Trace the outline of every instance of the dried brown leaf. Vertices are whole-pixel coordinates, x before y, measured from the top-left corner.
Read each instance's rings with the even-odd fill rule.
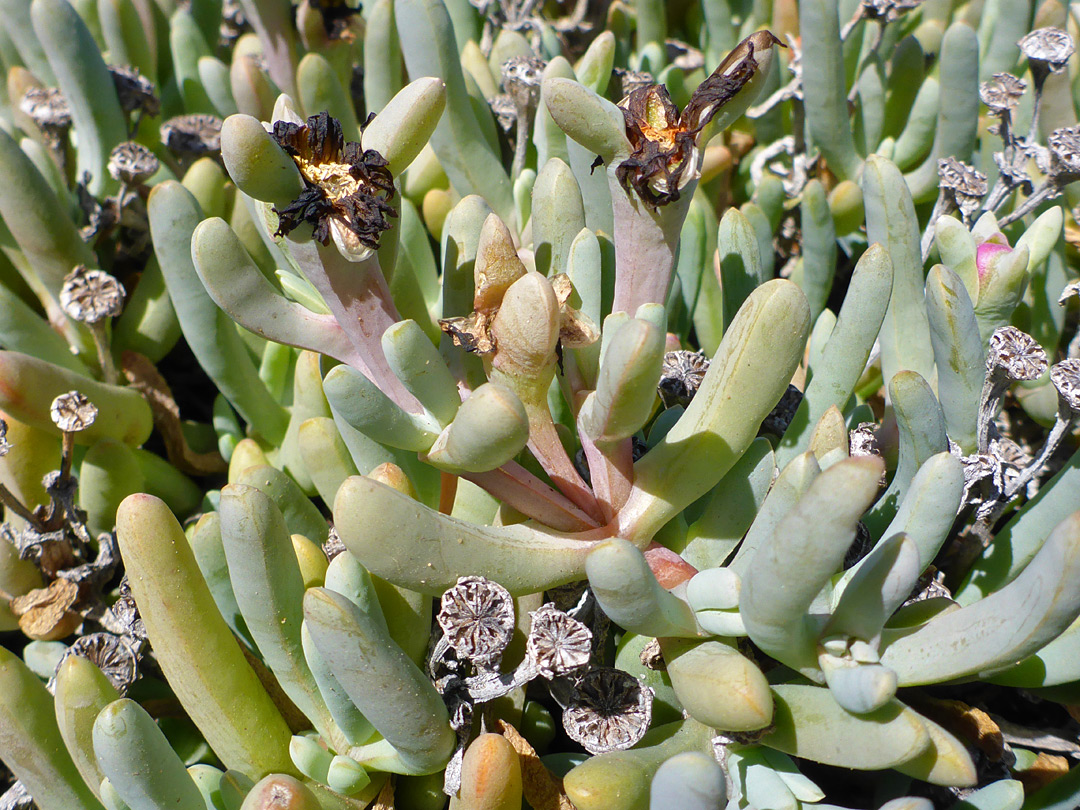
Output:
[[[574,810],[574,807],[563,790],[562,779],[554,775],[541,761],[535,750],[513,725],[496,718],[495,727],[511,744],[520,757],[524,798],[536,810]]]
[[[226,472],[228,465],[217,451],[200,453],[191,449],[182,431],[179,408],[166,381],[150,360],[137,352],[125,351],[122,356],[123,372],[131,386],[143,396],[151,407],[155,426],[162,435],[168,459],[171,464],[184,473],[201,476]]]
[[[79,599],[79,586],[68,579],[56,579],[44,588],[34,589],[23,595],[12,599],[10,605],[12,612],[19,620],[19,626],[28,637],[38,640],[59,640],[71,634],[82,621],[82,616],[71,610]]]

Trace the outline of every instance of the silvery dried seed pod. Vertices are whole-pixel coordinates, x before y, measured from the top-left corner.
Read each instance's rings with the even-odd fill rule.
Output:
[[[137,651],[128,640],[112,634],[99,632],[81,636],[74,642],[60,661],[58,665],[69,655],[78,655],[87,659],[97,666],[122,696],[139,676],[139,656]]]
[[[976,506],[975,520],[986,520],[993,512],[994,508],[1005,495],[1006,487],[1004,467],[1000,458],[992,453],[982,453],[966,456],[961,459],[963,465],[964,481],[962,505]]]
[[[322,549],[328,560],[331,561],[339,554],[346,550],[335,527],[331,526],[328,532],[328,536],[326,542],[322,544]]]
[[[147,180],[158,170],[160,163],[157,157],[147,148],[133,141],[126,141],[113,148],[110,153],[107,169],[112,177],[128,185],[138,185],[143,183]]]
[[[849,455],[857,456],[881,455],[881,448],[877,438],[878,423],[870,422],[862,422],[849,432]]]
[[[111,605],[110,610],[117,630],[137,641],[142,642],[147,640],[147,632],[136,603],[131,593],[126,573],[119,585],[119,598]]]
[[[1033,192],[1033,184],[1024,166],[1027,161],[1026,153],[1018,150],[1018,160],[1010,161],[1003,152],[993,152],[993,158],[998,168],[1001,180],[1005,183],[1007,190],[1018,189],[1028,196]]]
[[[557,676],[566,675],[587,665],[590,661],[592,649],[592,633],[585,625],[554,607],[554,603],[546,603],[538,610],[531,613],[532,623],[526,645],[526,655],[541,676],[549,680]]]
[[[644,735],[650,724],[653,695],[653,690],[625,672],[613,668],[599,667],[588,671],[575,686],[563,714],[563,726],[569,737],[580,744],[592,755],[628,748],[636,744]]]
[[[12,448],[12,445],[7,438],[8,427],[7,422],[0,418],[0,458],[8,454]]]
[[[71,391],[55,398],[50,407],[50,415],[53,422],[60,430],[69,433],[79,432],[88,428],[94,423],[99,410],[84,395],[77,391]]]
[[[509,133],[514,126],[517,119],[517,108],[514,100],[508,93],[503,93],[488,99],[488,103],[501,129],[505,132]]]
[[[872,19],[887,22],[892,22],[904,14],[920,5],[923,0],[862,0],[862,11],[866,19]]]
[[[1012,380],[1022,381],[1038,379],[1046,371],[1048,364],[1046,353],[1034,338],[1011,326],[1004,326],[996,330],[990,338],[986,362],[988,373],[992,373],[996,369],[1000,369]]]
[[[615,68],[613,72],[615,76],[620,82],[620,91],[623,98],[627,97],[637,90],[643,89],[655,84],[655,79],[652,74],[645,71],[638,71],[621,68]]]
[[[112,76],[121,107],[127,115],[133,112],[152,117],[157,116],[160,111],[160,101],[155,93],[155,86],[135,68],[130,66],[109,66],[109,71]]]
[[[1059,296],[1058,301],[1059,305],[1065,306],[1070,298],[1075,297],[1080,297],[1080,280],[1075,280],[1066,285]]]
[[[541,59],[529,56],[517,56],[505,61],[501,66],[501,73],[503,88],[511,97],[519,108],[531,105],[535,106],[539,98],[541,84],[545,67],[547,63]]]
[[[1050,172],[1061,186],[1080,178],[1080,126],[1058,128],[1051,133],[1047,141],[1051,158]]]
[[[65,278],[59,296],[60,304],[66,314],[74,320],[88,324],[96,324],[107,318],[119,316],[122,311],[126,292],[121,284],[112,276],[104,271],[88,269],[85,265],[77,265]]]
[[[972,166],[952,157],[938,160],[938,170],[941,190],[952,198],[956,206],[962,213],[966,222],[979,209],[982,199],[986,194],[988,189],[986,175],[978,171]]]
[[[688,406],[694,395],[700,386],[711,362],[702,351],[677,350],[665,353],[658,388],[658,392],[665,406],[669,408],[677,405]]]
[[[373,149],[365,150],[359,142],[346,142],[340,122],[325,111],[308,118],[304,125],[280,120],[274,122],[272,137],[294,161],[303,179],[304,189],[298,197],[287,205],[273,208],[279,217],[278,235],[287,235],[304,222],[313,226],[312,239],[327,246],[332,238],[342,255],[353,261],[363,261],[378,247],[380,234],[391,227],[387,217],[396,217],[397,213],[389,202],[395,191],[386,159]]]
[[[459,578],[456,585],[442,594],[437,620],[445,635],[446,640],[462,659],[466,659],[481,667],[486,667],[496,663],[511,640],[515,625],[513,599],[505,588],[482,577],[470,576]]]
[[[220,152],[220,139],[222,119],[212,114],[191,114],[178,116],[165,121],[160,127],[160,136],[163,143],[171,150],[179,154],[193,156]]]
[[[36,807],[33,798],[21,781],[16,781],[2,794],[0,794],[0,810],[32,810]]]
[[[1029,65],[1038,86],[1047,74],[1061,72],[1065,67],[1068,60],[1075,51],[1074,43],[1068,33],[1058,28],[1046,27],[1031,32],[1022,38],[1017,44],[1029,61]]]
[[[995,73],[992,79],[982,83],[979,92],[981,101],[996,115],[1003,116],[1011,115],[1017,108],[1021,98],[1027,86],[1026,82],[1008,73]]]
[[[1068,412],[1074,419],[1080,412],[1080,359],[1071,358],[1061,361],[1050,368],[1050,378],[1059,396],[1059,417],[1064,416],[1064,412]]]
[[[59,89],[53,88],[30,88],[23,97],[20,103],[20,110],[30,117],[38,127],[44,130],[56,132],[70,127],[72,120],[71,109]]]

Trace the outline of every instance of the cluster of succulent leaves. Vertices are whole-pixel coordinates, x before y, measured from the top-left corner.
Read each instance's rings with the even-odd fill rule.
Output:
[[[602,809],[863,807],[1039,810],[1080,804],[1076,758],[1080,680],[1080,335],[1077,324],[1080,175],[1080,12],[1059,0],[705,0],[694,2],[549,0],[240,0],[0,0],[0,500],[0,758],[17,780],[0,798],[0,808],[112,810],[302,808]]]

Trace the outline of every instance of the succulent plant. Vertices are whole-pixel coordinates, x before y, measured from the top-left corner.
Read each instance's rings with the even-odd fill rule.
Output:
[[[1076,279],[1080,14],[1056,0],[866,0],[691,3],[473,0],[243,0],[235,2],[0,0],[0,448],[0,757],[14,778],[0,808],[500,808],[823,808],[1032,810],[1080,803],[1080,770],[1049,751],[1075,752],[1080,679],[1080,348]]]

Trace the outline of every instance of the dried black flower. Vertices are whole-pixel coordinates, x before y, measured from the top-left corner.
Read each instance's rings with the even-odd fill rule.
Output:
[[[677,350],[665,353],[658,388],[659,395],[667,409],[676,405],[688,406],[699,388],[711,362],[702,351]]]
[[[304,222],[314,226],[313,238],[325,246],[332,237],[342,254],[364,258],[378,247],[380,234],[391,227],[386,216],[398,216],[389,201],[394,195],[393,177],[387,168],[387,160],[374,150],[364,150],[360,142],[345,142],[340,122],[325,111],[308,118],[305,125],[276,120],[271,136],[294,160],[304,181],[304,189],[298,198],[282,208],[274,208],[279,217],[278,235],[286,235]]]
[[[613,668],[599,667],[588,671],[575,686],[563,714],[563,726],[569,737],[579,743],[592,755],[628,748],[639,742],[650,724],[653,690],[627,673]]]
[[[320,12],[323,22],[325,33],[330,40],[353,39],[351,28],[353,20],[360,11],[359,7],[352,6],[345,0],[307,0],[311,8]]]
[[[541,676],[550,680],[556,676],[565,675],[589,664],[592,650],[592,633],[585,625],[558,609],[551,603],[546,603],[539,610],[532,612],[532,623],[526,645],[526,655]]]
[[[179,115],[166,121],[160,126],[160,136],[163,143],[171,150],[183,155],[203,155],[220,151],[220,136],[222,121],[219,117],[208,114]]]
[[[776,436],[782,436],[788,429],[803,399],[803,392],[794,385],[789,384],[777,405],[773,408],[763,421],[759,433],[766,433]]]
[[[72,391],[54,398],[50,408],[51,419],[58,428],[66,433],[72,433],[84,430],[91,426],[95,420],[99,410],[84,395],[77,391]]]
[[[512,637],[515,625],[513,599],[505,588],[482,577],[471,576],[459,578],[456,585],[444,592],[436,619],[448,642],[460,658],[466,659],[478,666],[489,666],[498,661]]]
[[[113,178],[129,185],[138,185],[143,183],[157,171],[160,165],[158,158],[147,148],[133,141],[125,141],[114,147],[110,154],[107,166],[108,171]]]
[[[774,45],[783,45],[772,33],[763,30],[742,41],[695,91],[681,115],[663,85],[651,85],[636,89],[618,103],[624,114],[627,136],[633,151],[616,169],[616,177],[625,188],[634,190],[646,205],[654,208],[678,200],[682,188],[696,176],[698,157],[698,136],[719,110],[736,96],[758,72],[761,66],[754,54],[759,50],[766,52]]]
[[[117,317],[122,313],[126,293],[124,287],[112,276],[104,271],[88,269],[85,265],[77,265],[64,279],[59,298],[61,307],[68,316],[77,321],[89,324],[96,324],[110,317]]]

